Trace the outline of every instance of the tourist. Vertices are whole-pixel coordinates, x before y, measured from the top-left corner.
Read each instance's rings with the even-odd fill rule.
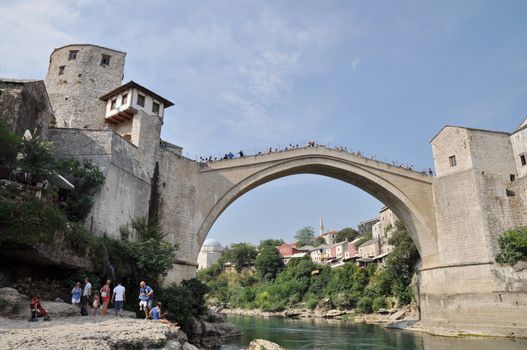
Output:
[[[108,307],[111,297],[111,291],[110,287],[111,283],[111,280],[107,280],[105,285],[100,289],[100,293],[102,301],[102,316],[106,316],[108,311]]]
[[[31,314],[31,318],[28,320],[31,322],[38,321],[38,317],[43,317],[44,321],[50,321],[51,319],[44,308],[43,308],[37,295],[33,295],[31,299],[30,306]]]
[[[157,303],[155,307],[150,310],[149,314],[149,318],[150,318],[155,321],[159,321],[161,323],[167,324],[171,326],[177,326],[177,324],[171,322],[164,317],[168,314],[166,313],[162,313],[162,309],[161,308],[162,304],[160,303],[161,302]]]
[[[431,176],[433,176],[433,172],[431,168],[428,169],[428,174]]]
[[[125,299],[125,287],[122,286],[120,282],[117,282],[117,286],[113,289],[112,301],[114,305],[114,310],[115,316],[120,315],[118,316],[123,317],[122,315],[123,307]]]
[[[92,287],[89,278],[85,278],[85,285],[83,291],[81,302],[82,306],[81,307],[81,315],[85,316],[88,315],[87,309],[88,310],[89,299],[91,295]]]
[[[145,314],[145,319],[147,319],[149,314],[149,310],[152,308],[153,300],[153,296],[154,292],[152,288],[149,286],[143,281],[141,281],[140,284],[140,292],[139,297],[140,301],[139,306],[140,306],[140,310],[144,310]]]
[[[80,307],[81,296],[82,292],[81,283],[79,282],[77,282],[75,286],[71,291],[71,295],[72,295],[71,301],[72,305],[77,306],[75,307]]]
[[[92,306],[93,306],[93,313],[94,321],[96,318],[96,314],[98,309],[100,305],[100,300],[99,291],[95,291],[94,294]]]
[[[242,150],[240,150],[239,153],[238,152],[240,158],[243,158],[244,156],[244,154]]]

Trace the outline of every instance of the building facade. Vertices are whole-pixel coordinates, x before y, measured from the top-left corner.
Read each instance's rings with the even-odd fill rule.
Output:
[[[214,264],[221,258],[223,251],[223,247],[219,242],[214,239],[207,239],[204,243],[198,255],[198,261],[197,259],[198,266],[198,270],[201,269],[207,268]]]

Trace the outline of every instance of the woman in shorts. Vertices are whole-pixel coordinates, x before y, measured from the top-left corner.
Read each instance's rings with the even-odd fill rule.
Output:
[[[105,285],[100,289],[100,293],[102,301],[102,316],[106,316],[107,312],[108,312],[108,307],[111,297],[111,288],[110,290],[111,281],[107,280]]]

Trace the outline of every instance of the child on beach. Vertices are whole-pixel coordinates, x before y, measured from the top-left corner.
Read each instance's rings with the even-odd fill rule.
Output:
[[[93,302],[93,313],[94,321],[96,318],[96,314],[100,304],[100,298],[99,291],[95,291],[94,293]]]

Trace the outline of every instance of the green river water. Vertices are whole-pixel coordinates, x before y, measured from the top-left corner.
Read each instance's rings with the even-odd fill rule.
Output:
[[[243,332],[242,336],[225,341],[222,350],[246,349],[251,340],[258,338],[270,340],[281,345],[286,349],[326,349],[330,350],[349,349],[397,349],[412,350],[416,349],[441,350],[527,350],[527,340],[496,339],[483,337],[461,338],[450,338],[433,336],[421,333],[386,329],[380,326],[330,320],[310,319],[295,320],[282,318],[269,318],[229,315],[228,321],[239,325]]]

